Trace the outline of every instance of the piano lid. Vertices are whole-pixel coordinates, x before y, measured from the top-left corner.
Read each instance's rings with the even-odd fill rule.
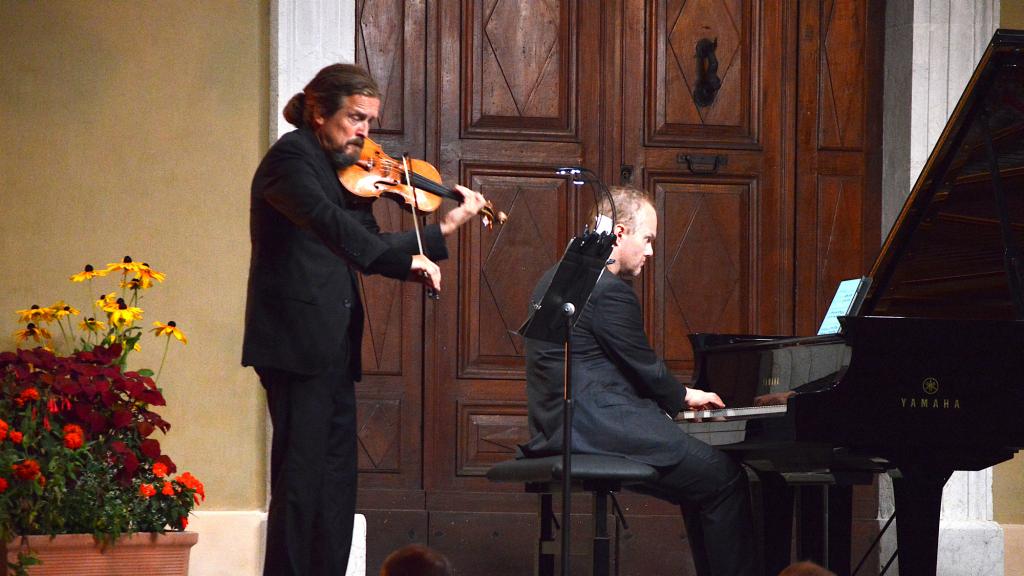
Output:
[[[859,315],[949,318],[1024,319],[1024,296],[1020,287],[1024,263],[1020,260],[1024,238],[1024,31],[998,30],[993,37],[910,194],[871,271],[873,282]]]

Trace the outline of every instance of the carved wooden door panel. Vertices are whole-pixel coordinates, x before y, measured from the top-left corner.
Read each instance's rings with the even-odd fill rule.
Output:
[[[794,70],[783,65],[788,54],[786,13],[793,3],[728,0],[625,0],[623,13],[624,55],[622,165],[631,166],[635,183],[653,194],[661,218],[653,266],[648,266],[639,289],[647,312],[649,334],[673,371],[686,380],[693,370],[693,354],[686,335],[693,332],[782,333],[791,330],[792,252],[792,156],[786,136],[790,113],[783,96],[795,80]]]
[[[797,154],[800,164],[797,180],[796,218],[798,239],[796,280],[797,334],[814,334],[840,281],[868,273],[880,244],[881,189],[880,184],[883,26],[885,7],[881,0],[828,0],[821,2],[801,2],[799,15],[800,31],[799,67],[802,72],[798,92]]]
[[[421,443],[423,359],[422,330],[422,289],[417,284],[401,283],[378,276],[360,276],[365,318],[362,355],[364,378],[357,386],[360,487],[359,507],[372,509],[415,508],[406,504],[422,502],[422,458]],[[400,154],[407,151],[414,157],[423,158],[425,152],[426,76],[423,66],[426,48],[426,6],[424,0],[379,0],[358,2],[356,13],[356,62],[369,71],[382,90],[380,117],[370,136],[390,154]],[[391,200],[381,200],[374,203],[374,213],[383,231],[412,228],[411,216]],[[405,523],[426,529],[425,515],[421,510]]]

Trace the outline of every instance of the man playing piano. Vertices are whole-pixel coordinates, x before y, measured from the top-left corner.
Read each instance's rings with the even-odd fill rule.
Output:
[[[574,389],[573,444],[574,452],[622,456],[657,468],[661,477],[641,490],[682,506],[698,575],[754,575],[755,558],[746,473],[726,455],[681,431],[672,417],[683,408],[698,409],[725,407],[717,394],[683,387],[670,373],[649,345],[638,299],[625,279],[639,275],[647,258],[652,255],[658,216],[647,194],[632,188],[612,187],[610,193],[617,219],[612,228],[617,238],[607,266],[573,329],[573,383]],[[531,440],[520,448],[526,456],[546,456],[562,452],[563,346],[527,338],[527,386]],[[532,300],[539,302],[553,275],[553,268],[539,281]],[[614,210],[606,196],[597,207],[598,213],[611,219]]]

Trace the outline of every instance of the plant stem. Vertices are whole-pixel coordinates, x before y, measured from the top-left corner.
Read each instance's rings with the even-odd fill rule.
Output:
[[[167,334],[165,345],[165,347],[158,370],[156,375],[154,379],[154,384],[156,384],[160,378],[168,350],[171,336]]]

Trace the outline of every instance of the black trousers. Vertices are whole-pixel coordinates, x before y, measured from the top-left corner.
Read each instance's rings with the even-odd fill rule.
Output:
[[[269,506],[264,576],[344,576],[351,546],[357,488],[356,413],[354,385],[346,368],[334,368],[316,376],[305,376],[270,368],[257,368],[261,383],[266,390],[273,431],[271,454],[271,498]]]
[[[680,506],[689,539],[697,576],[755,576],[757,566],[748,483],[746,472],[724,453],[700,441],[686,436],[687,456],[675,466],[660,468],[660,479],[638,490],[667,500]]]

